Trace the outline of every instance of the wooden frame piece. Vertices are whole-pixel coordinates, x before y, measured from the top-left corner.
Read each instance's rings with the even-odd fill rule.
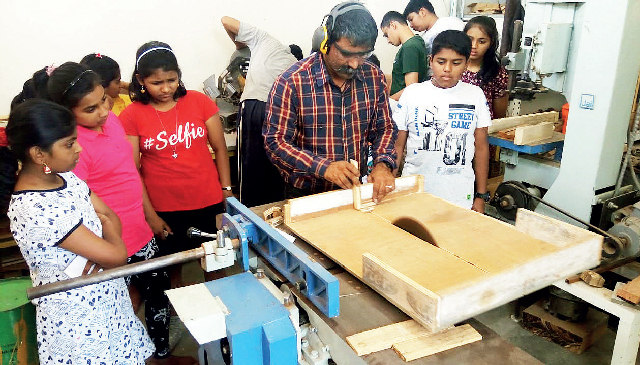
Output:
[[[289,199],[284,207],[285,223],[289,224],[306,217],[312,216],[317,213],[345,209],[352,209],[354,205],[354,191],[350,190],[342,189],[294,199]],[[424,177],[421,175],[413,175],[411,176],[397,178],[395,184],[395,190],[386,196],[380,203],[381,204],[395,197],[417,192],[422,192],[424,187]],[[373,183],[363,184],[359,187],[361,202],[367,200],[371,200],[373,196]]]
[[[543,122],[536,124],[516,127],[514,137],[514,144],[519,145],[524,145],[548,139],[552,137],[554,133],[555,126],[553,122]]]
[[[547,112],[524,115],[512,117],[502,118],[492,120],[492,125],[488,127],[488,133],[490,134],[501,130],[519,126],[522,125],[526,125],[535,124],[543,122],[551,122],[555,124],[559,118],[559,113],[556,111],[550,111],[552,112]]]

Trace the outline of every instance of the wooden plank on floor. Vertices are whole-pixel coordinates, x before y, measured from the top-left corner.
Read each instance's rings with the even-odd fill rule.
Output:
[[[447,329],[440,332],[425,336],[412,340],[393,344],[392,348],[403,360],[407,362],[471,343],[482,340],[482,336],[469,324],[464,325]]]
[[[434,333],[427,329],[414,320],[405,321],[377,328],[346,337],[347,342],[354,350],[358,356],[361,356],[391,348],[393,344],[414,339]]]
[[[520,126],[515,129],[514,144],[519,145],[525,145],[548,139],[553,136],[555,127],[553,122],[544,122],[533,125]]]
[[[559,113],[555,111],[547,112],[524,115],[512,117],[502,118],[492,120],[492,125],[488,127],[488,132],[489,134],[505,129],[516,127],[520,125],[524,125],[533,124],[544,122],[549,122],[556,123],[559,117]]]

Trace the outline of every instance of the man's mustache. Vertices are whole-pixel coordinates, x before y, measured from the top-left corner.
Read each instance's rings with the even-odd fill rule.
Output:
[[[337,72],[346,76],[348,77],[346,78],[352,78],[355,74],[357,71],[358,70],[350,67],[351,66],[345,65],[343,66],[342,66],[336,70]]]

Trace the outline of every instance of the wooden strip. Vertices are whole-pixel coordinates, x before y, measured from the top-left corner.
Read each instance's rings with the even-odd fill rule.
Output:
[[[364,282],[431,332],[436,331],[439,327],[437,315],[439,302],[439,297],[432,292],[426,289],[373,255],[365,252],[362,256],[363,273],[362,274]]]
[[[354,209],[359,210],[361,210],[362,206],[361,199],[360,185],[356,185],[354,184],[352,188],[353,198],[353,203]],[[351,158],[350,163],[357,169],[355,170],[359,170],[359,166],[358,162],[352,159]]]
[[[291,214],[291,207],[289,203],[285,204],[283,208],[284,212],[284,219],[285,225],[288,225],[292,223]]]
[[[514,144],[519,145],[524,145],[548,139],[552,137],[554,133],[554,123],[550,122],[544,122],[539,124],[522,126],[516,128],[514,138]]]
[[[602,239],[602,236],[571,224],[554,219],[527,209],[519,208],[516,217],[515,228],[519,231],[529,236],[549,243],[559,247],[563,247],[580,242],[583,242],[591,238]]]
[[[513,117],[501,118],[492,120],[492,125],[488,127],[488,133],[493,133],[501,130],[510,128],[522,125],[534,124],[544,122],[551,122],[555,123],[558,121],[559,113],[555,111],[539,113],[517,116]]]
[[[617,296],[625,300],[634,304],[640,303],[640,276],[631,281],[621,287],[617,292]]]
[[[482,336],[469,324],[464,325],[444,330],[440,332],[408,341],[393,344],[392,348],[406,362],[441,352],[471,343],[482,340]]]
[[[285,212],[285,221],[290,223],[316,216],[318,212],[325,215],[327,212],[340,210],[345,207],[351,207],[354,203],[354,196],[352,191],[342,189],[288,200],[289,212]],[[384,198],[382,202],[386,202],[394,198],[421,191],[423,183],[420,175],[413,175],[404,177],[396,178],[395,183],[395,190]],[[373,195],[373,184],[369,183],[360,185],[360,192],[361,202],[371,200]]]
[[[358,356],[361,356],[391,348],[393,344],[418,338],[424,336],[432,334],[433,332],[425,328],[417,322],[413,320],[405,321],[377,328],[346,337],[347,342],[351,346]]]

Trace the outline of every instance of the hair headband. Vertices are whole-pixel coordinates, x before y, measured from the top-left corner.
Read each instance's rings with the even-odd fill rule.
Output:
[[[138,69],[138,66],[140,61],[144,56],[150,52],[157,50],[166,50],[171,52],[172,53],[173,53],[172,49],[165,47],[154,47],[145,51],[137,58],[136,63],[136,69]]]
[[[93,71],[89,69],[85,70],[72,81],[67,88],[63,91],[62,95],[63,97],[67,94],[70,89],[74,87],[77,82],[86,74]]]

